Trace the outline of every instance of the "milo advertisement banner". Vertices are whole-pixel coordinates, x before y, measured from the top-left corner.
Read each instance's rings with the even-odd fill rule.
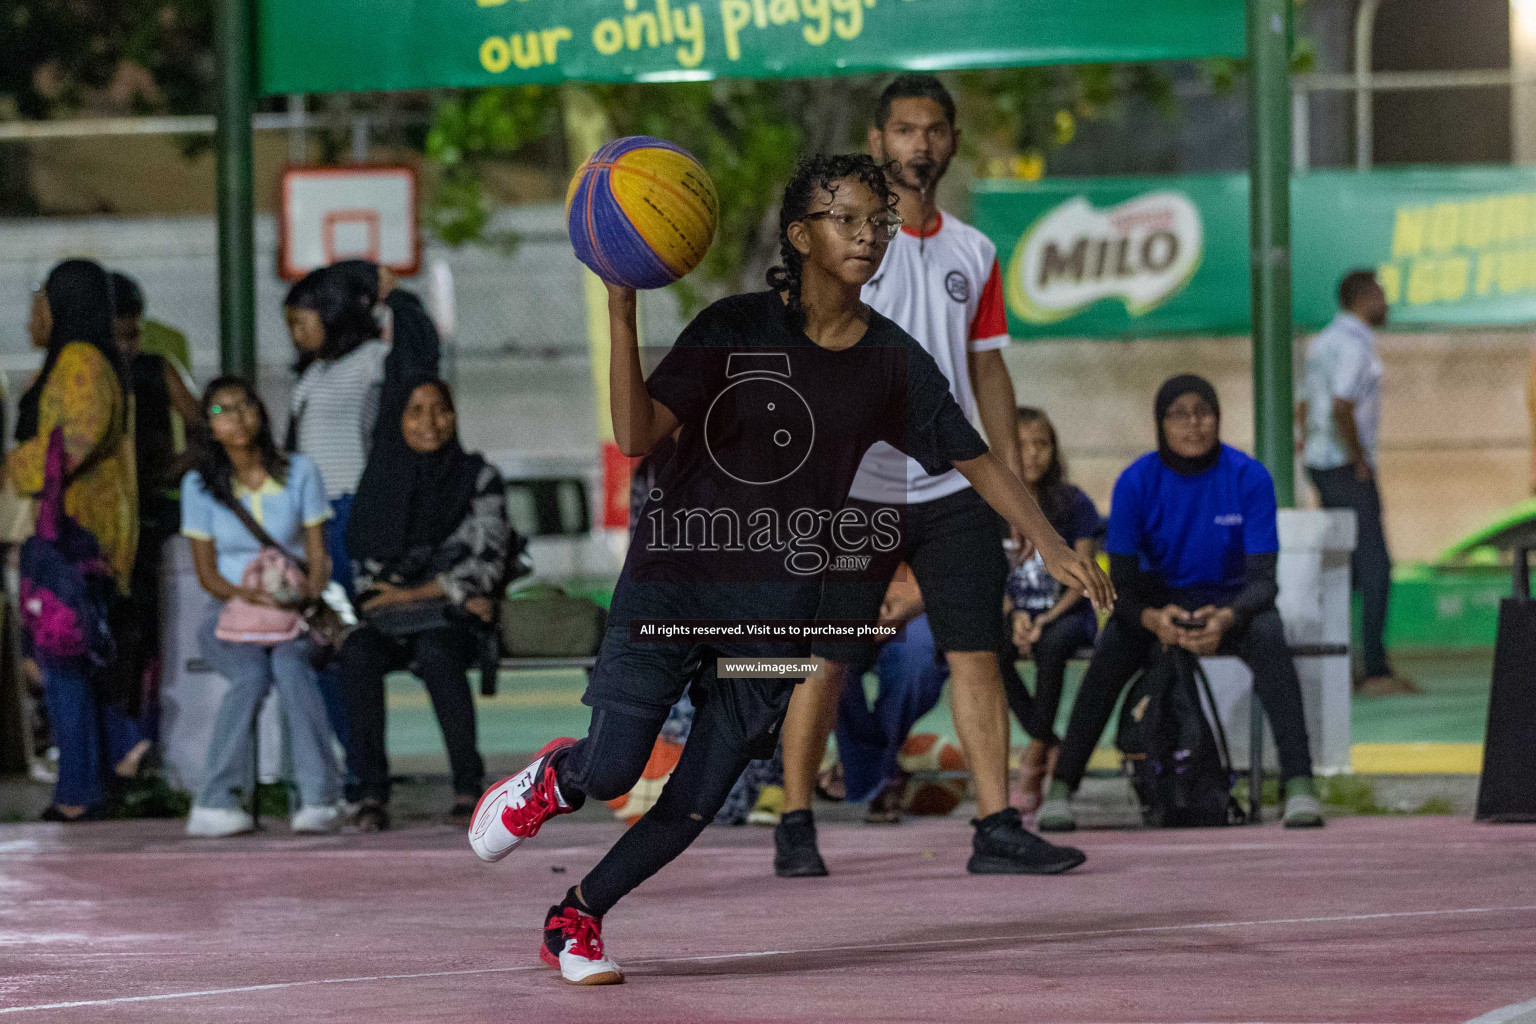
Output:
[[[1249,328],[1248,181],[1242,174],[1205,176],[1047,180],[1036,184],[982,182],[974,190],[974,222],[996,242],[1004,273],[1011,332],[1018,338],[1246,333]],[[1516,167],[1370,172],[1313,172],[1292,182],[1293,294],[1297,330],[1317,329],[1333,316],[1340,276],[1357,266],[1376,269],[1389,297],[1394,324],[1427,328],[1536,322],[1536,173]]]

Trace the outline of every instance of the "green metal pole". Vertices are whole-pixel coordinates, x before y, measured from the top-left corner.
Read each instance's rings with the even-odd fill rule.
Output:
[[[1292,33],[1292,0],[1247,0],[1247,35],[1250,78],[1250,211],[1255,453],[1272,473],[1280,507],[1294,506],[1293,386],[1290,224],[1291,98],[1289,63]]]
[[[219,56],[219,103],[216,144],[218,259],[218,288],[220,323],[220,360],[222,373],[240,373],[254,380],[256,368],[252,117],[254,110],[254,61],[252,0],[218,0],[216,43]]]

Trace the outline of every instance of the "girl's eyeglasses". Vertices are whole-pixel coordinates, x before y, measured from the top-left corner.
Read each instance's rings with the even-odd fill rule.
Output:
[[[227,414],[236,414],[256,407],[251,402],[244,400],[237,400],[231,403],[214,404],[209,407],[209,417]]]
[[[896,237],[903,222],[902,218],[890,212],[877,214],[864,218],[844,212],[830,210],[807,214],[802,220],[828,219],[837,234],[846,240],[852,240],[858,237],[867,223],[873,229],[876,237],[889,241]]]

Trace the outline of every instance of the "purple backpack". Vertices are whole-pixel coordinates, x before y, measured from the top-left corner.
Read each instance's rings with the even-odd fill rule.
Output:
[[[56,427],[49,436],[43,489],[38,499],[36,529],[19,552],[20,616],[29,655],[44,666],[87,665],[104,668],[114,658],[115,648],[109,622],[109,610],[115,594],[114,576],[94,536],[64,512],[64,494],[69,482],[96,459],[90,457],[72,473],[66,473],[62,428]]]

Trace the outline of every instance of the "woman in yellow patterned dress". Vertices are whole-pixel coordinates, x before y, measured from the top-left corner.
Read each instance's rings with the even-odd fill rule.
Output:
[[[62,431],[68,470],[77,471],[65,494],[65,512],[94,536],[115,576],[119,593],[126,597],[136,549],[138,528],[132,416],[121,355],[113,339],[111,281],[106,271],[93,261],[68,260],[55,267],[34,297],[29,331],[34,344],[48,352],[42,370],[18,404],[17,446],[7,458],[7,470],[19,493],[36,495],[43,487],[46,450],[55,427]],[[120,776],[132,777],[149,745],[136,721],[123,709],[121,698],[137,680],[120,680],[105,686],[84,670],[44,670],[44,690],[59,755],[59,777],[53,804],[43,816],[53,820],[76,820],[102,811],[106,764]]]

